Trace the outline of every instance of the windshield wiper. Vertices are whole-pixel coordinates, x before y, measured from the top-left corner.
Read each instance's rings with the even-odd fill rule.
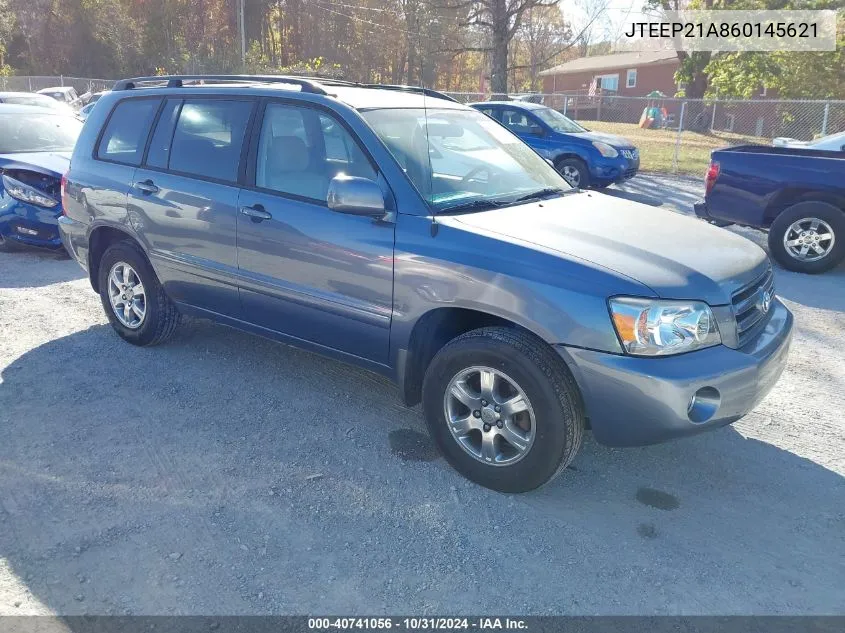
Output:
[[[445,213],[478,210],[485,210],[501,206],[506,203],[501,201],[476,199],[471,201],[460,203],[442,208],[437,210],[437,215]]]
[[[514,203],[518,202],[522,202],[535,199],[541,199],[553,195],[564,195],[578,191],[578,189],[574,188],[566,190],[559,188],[544,188],[519,197],[513,200]]]

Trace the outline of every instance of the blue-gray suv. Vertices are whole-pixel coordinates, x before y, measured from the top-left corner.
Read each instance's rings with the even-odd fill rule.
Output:
[[[64,213],[59,223],[65,247],[87,271],[115,331],[133,345],[154,345],[170,338],[184,314],[198,316],[354,363],[394,379],[407,406],[422,402],[430,432],[449,462],[469,479],[501,491],[526,491],[547,482],[572,462],[587,427],[602,444],[631,445],[657,442],[729,424],[750,411],[774,385],[785,366],[793,316],[774,294],[772,270],[764,251],[742,237],[674,213],[572,188],[553,167],[498,122],[431,90],[290,77],[182,76],[122,80],[99,101],[84,126],[63,182]]]

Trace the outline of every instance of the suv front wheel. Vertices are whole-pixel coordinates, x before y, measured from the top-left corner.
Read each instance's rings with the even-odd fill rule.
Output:
[[[142,346],[156,345],[170,338],[178,326],[180,319],[179,311],[165,293],[141,248],[131,241],[122,241],[108,247],[100,260],[98,285],[102,303],[110,323],[121,338],[132,344]]]
[[[504,327],[489,327],[471,331],[454,339],[437,353],[426,372],[423,387],[423,403],[429,431],[449,463],[467,478],[485,487],[504,492],[524,492],[538,487],[554,478],[571,462],[580,447],[584,426],[584,417],[577,386],[563,363],[546,344],[526,332]]]

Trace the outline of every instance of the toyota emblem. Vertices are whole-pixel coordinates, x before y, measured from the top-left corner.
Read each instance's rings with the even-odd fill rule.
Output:
[[[760,307],[761,312],[765,315],[770,309],[773,298],[773,293],[770,289],[762,292],[761,296]]]

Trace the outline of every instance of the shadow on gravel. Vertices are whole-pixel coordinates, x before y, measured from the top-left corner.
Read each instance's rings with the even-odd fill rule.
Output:
[[[841,610],[845,479],[819,464],[763,442],[745,438],[731,428],[661,446],[610,451],[587,440],[575,467],[539,492],[510,496],[487,491],[462,479],[441,460],[412,460],[395,452],[427,450],[420,412],[400,407],[395,389],[380,377],[300,351],[199,321],[166,346],[141,350],[125,344],[105,325],[46,343],[15,360],[0,373],[0,556],[36,599],[60,614],[411,613],[831,613]],[[478,582],[479,578],[512,578],[519,582]]]
[[[830,271],[820,275],[807,275],[788,271],[776,266],[776,293],[780,296],[794,302],[810,307],[841,312],[845,312],[845,263]]]
[[[38,287],[71,281],[84,278],[86,274],[76,262],[68,258],[66,254],[39,250],[22,250],[9,253],[0,252],[0,288],[23,288]]]

